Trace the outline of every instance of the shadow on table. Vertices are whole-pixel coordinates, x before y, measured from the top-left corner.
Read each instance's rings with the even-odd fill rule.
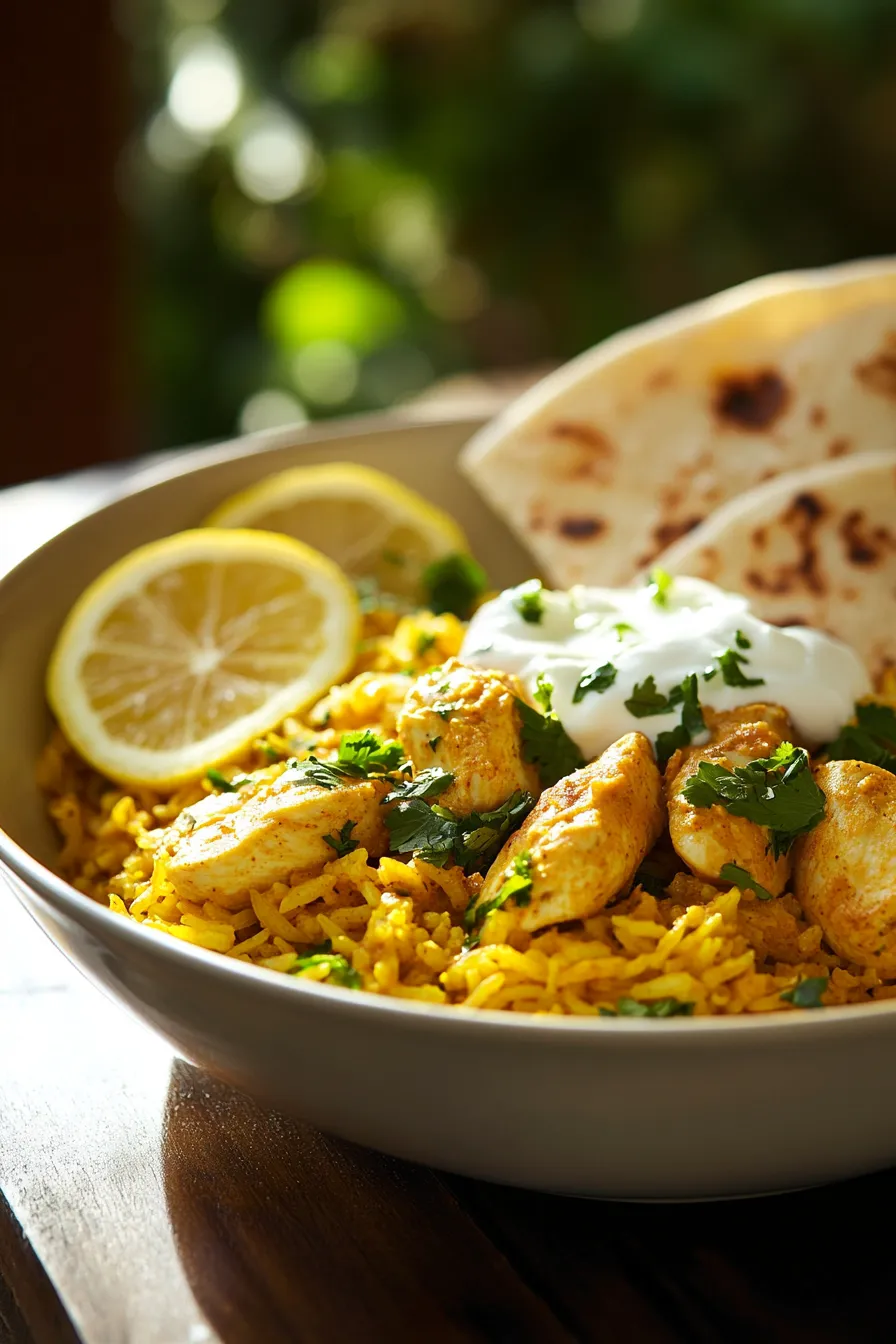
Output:
[[[165,1193],[178,1248],[196,1301],[226,1344],[393,1341],[604,1341],[620,1344],[671,1344],[675,1341],[780,1341],[792,1344],[893,1339],[889,1238],[875,1231],[896,1187],[892,1172],[814,1191],[757,1200],[681,1205],[629,1205],[538,1194],[441,1174],[358,1148],[270,1111],[182,1061],[173,1067],[167,1103],[163,1158]]]

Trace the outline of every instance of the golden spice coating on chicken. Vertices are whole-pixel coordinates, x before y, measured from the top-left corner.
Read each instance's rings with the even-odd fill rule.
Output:
[[[630,884],[638,867],[666,825],[662,783],[649,740],[637,731],[623,736],[596,760],[547,789],[520,829],[509,839],[487,875],[478,904],[493,899],[514,870],[513,861],[527,855],[531,866],[532,888],[530,903],[520,908],[520,927],[532,931],[554,923],[593,916]]]
[[[194,901],[217,900],[250,888],[264,888],[298,870],[313,870],[336,857],[336,851],[324,838],[327,834],[336,837],[349,820],[355,823],[349,837],[376,858],[388,852],[388,836],[380,803],[390,785],[372,781],[352,781],[331,790],[306,781],[287,771],[274,778],[261,776],[234,792],[211,795],[185,810],[161,837],[155,859],[163,861],[165,874],[175,885],[180,896]]]
[[[515,699],[527,699],[521,683],[511,674],[473,668],[453,658],[412,682],[397,722],[397,733],[415,772],[437,766],[453,774],[454,782],[439,798],[439,804],[461,814],[498,809],[517,789],[537,796],[540,788],[536,770],[522,758],[521,722]]]
[[[896,776],[877,766],[861,762],[833,760],[816,768],[815,777],[826,798],[826,816],[810,833],[798,840],[794,850],[794,892],[808,918],[819,925],[832,948],[842,957],[878,971],[884,977],[896,975]]]
[[[793,741],[792,730],[786,711],[775,705],[755,704],[724,712],[704,711],[711,738],[707,744],[678,750],[669,762],[665,773],[670,835],[676,852],[695,875],[710,881],[720,881],[721,868],[729,862],[743,868],[774,896],[783,892],[790,874],[790,857],[784,854],[775,860],[770,848],[768,830],[747,818],[734,816],[718,803],[708,808],[693,807],[684,797],[683,788],[704,760],[731,769],[771,755],[783,741]]]

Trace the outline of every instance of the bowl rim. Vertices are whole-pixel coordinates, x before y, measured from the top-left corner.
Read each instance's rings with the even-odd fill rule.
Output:
[[[99,932],[116,927],[118,935],[176,966],[187,968],[191,963],[213,978],[247,978],[254,991],[271,997],[295,993],[309,995],[330,1015],[355,1017],[360,1012],[383,1014],[410,1027],[428,1023],[433,1030],[466,1032],[476,1024],[482,1032],[512,1033],[515,1038],[574,1040],[581,1037],[653,1044],[657,1039],[711,1043],[719,1032],[747,1047],[759,1035],[855,1031],[873,1020],[896,1019],[896,999],[828,1007],[815,1011],[674,1017],[658,1022],[653,1019],[519,1013],[436,1004],[318,984],[242,962],[143,927],[85,895],[28,852],[0,826],[0,875],[4,864],[32,893],[82,926],[93,923]],[[484,415],[447,416],[410,409],[341,418],[305,426],[291,426],[173,452],[171,458],[135,469],[117,491],[104,495],[98,504],[36,548],[0,577],[0,593],[13,586],[43,553],[65,545],[67,538],[88,520],[116,508],[125,500],[154,487],[239,458],[306,443],[326,443],[345,437],[370,434],[481,425]]]

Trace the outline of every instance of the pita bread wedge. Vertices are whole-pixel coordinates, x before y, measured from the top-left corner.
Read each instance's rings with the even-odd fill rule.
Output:
[[[473,438],[464,451],[461,465],[473,483],[532,551],[550,583],[565,587],[575,582],[620,585],[722,503],[781,472],[867,450],[896,447],[896,258],[774,276],[751,282],[608,339],[540,382]]]
[[[671,573],[697,576],[747,596],[757,616],[777,625],[803,624],[828,631],[848,643],[865,661],[876,684],[887,667],[896,667],[896,451],[867,454],[782,475],[726,504],[657,559],[657,564]]]

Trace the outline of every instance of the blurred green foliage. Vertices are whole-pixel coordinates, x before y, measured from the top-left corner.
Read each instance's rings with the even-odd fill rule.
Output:
[[[891,0],[323,0],[123,0],[122,23],[131,48],[140,122],[122,168],[122,190],[136,221],[141,344],[152,445],[206,439],[304,412],[313,416],[387,405],[454,371],[564,360],[617,328],[763,272],[894,251],[896,232],[896,4]]]

